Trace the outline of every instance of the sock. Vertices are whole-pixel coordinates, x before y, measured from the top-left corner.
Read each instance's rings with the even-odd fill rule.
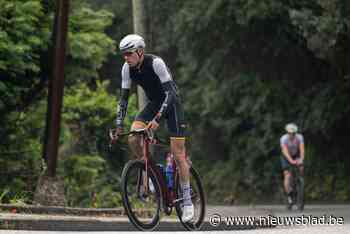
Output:
[[[191,194],[190,183],[188,182],[186,183],[182,183],[181,186],[183,193],[183,205],[186,206],[190,206],[192,205]]]

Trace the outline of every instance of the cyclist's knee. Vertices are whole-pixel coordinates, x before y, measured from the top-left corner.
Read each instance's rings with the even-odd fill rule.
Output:
[[[132,134],[128,136],[128,140],[129,146],[137,158],[143,157],[142,156],[141,139],[142,138],[138,135]],[[146,127],[146,123],[145,123],[141,121],[134,121],[131,126],[131,131],[144,128]]]
[[[286,179],[290,177],[291,174],[290,173],[288,170],[284,170],[283,173],[285,179],[286,177]]]
[[[147,126],[145,122],[139,121],[134,121],[131,126],[131,130],[134,131],[132,130],[142,129],[146,127]]]
[[[141,138],[139,135],[132,134],[128,136],[128,143],[131,150],[136,158],[141,158],[142,156]],[[141,129],[145,127],[146,125],[146,124],[140,121],[134,121],[131,127],[131,130]]]
[[[300,175],[303,176],[304,174],[304,168],[305,167],[301,166],[299,168]]]
[[[171,151],[174,155],[175,159],[178,163],[182,164],[186,162],[187,162],[186,152],[185,143],[185,138],[171,138]]]
[[[185,147],[185,139],[183,138],[171,138],[171,151],[174,155],[176,159],[182,160],[185,159],[186,150]]]

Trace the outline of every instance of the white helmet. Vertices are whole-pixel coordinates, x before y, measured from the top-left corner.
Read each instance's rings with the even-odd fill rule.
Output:
[[[136,34],[130,34],[126,36],[120,41],[119,47],[120,51],[125,52],[129,51],[133,51],[140,48],[145,48],[145,43],[144,39],[140,36]]]
[[[285,126],[285,130],[289,133],[297,133],[298,129],[297,125],[293,123],[290,123]]]

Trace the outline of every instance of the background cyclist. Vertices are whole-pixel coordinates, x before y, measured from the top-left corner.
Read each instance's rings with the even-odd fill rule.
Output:
[[[304,159],[304,139],[302,135],[297,133],[298,129],[297,125],[293,123],[290,123],[285,126],[286,133],[280,139],[280,143],[282,152],[281,161],[281,166],[283,171],[284,181],[284,190],[287,196],[288,205],[291,206],[292,202],[291,193],[291,188],[289,184],[291,174],[290,171],[290,165],[297,165],[300,171],[301,175],[303,175],[304,171],[303,163]]]

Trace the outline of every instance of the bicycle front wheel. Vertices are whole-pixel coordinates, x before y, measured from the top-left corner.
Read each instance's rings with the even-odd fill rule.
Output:
[[[139,230],[153,230],[159,223],[161,202],[160,187],[155,174],[153,170],[149,168],[146,177],[145,165],[144,161],[138,160],[132,160],[127,163],[124,168],[122,174],[122,179],[121,183],[122,187],[122,201],[127,215],[132,224]]]
[[[180,183],[179,173],[176,173],[176,202],[175,206],[177,215],[183,225],[186,229],[190,231],[195,230],[199,230],[203,223],[205,215],[205,208],[206,206],[205,195],[201,180],[197,171],[192,167],[190,169],[190,179],[191,195],[191,199],[194,206],[194,219],[190,222],[182,222],[183,198],[183,194]]]

